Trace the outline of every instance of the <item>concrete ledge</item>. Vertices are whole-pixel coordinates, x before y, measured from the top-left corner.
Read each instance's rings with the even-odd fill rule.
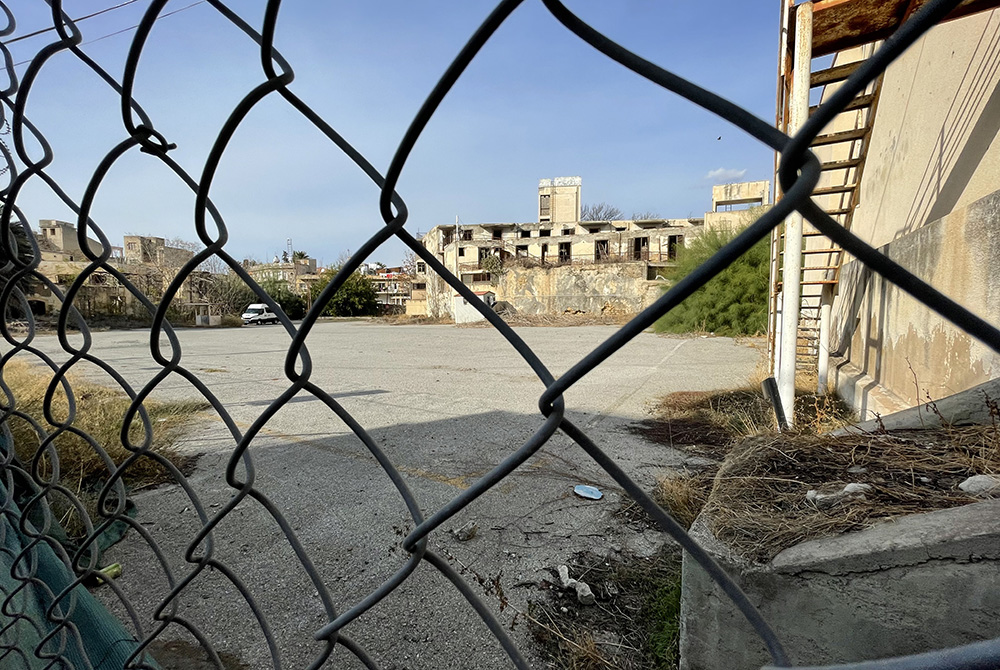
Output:
[[[1000,379],[994,379],[953,395],[934,401],[938,413],[931,410],[926,403],[881,417],[881,426],[888,430],[927,428],[941,427],[939,412],[950,425],[989,425],[992,420],[985,399],[987,397],[1000,402]],[[879,420],[868,420],[849,427],[833,431],[832,435],[840,435],[852,432],[872,432],[880,429]]]
[[[1000,499],[948,509],[902,517],[892,522],[885,522],[861,531],[804,542],[779,553],[771,563],[771,568],[778,574],[798,574],[809,571],[832,575],[869,572],[922,564],[932,560],[1000,560],[1000,544],[995,541],[1000,535]]]
[[[777,632],[794,664],[813,665],[852,662],[925,652],[1000,636],[1000,501],[989,501],[946,510],[904,517],[859,532],[805,542],[780,553],[768,566],[748,566],[721,545],[699,521],[692,534],[729,571]],[[687,670],[761,668],[769,659],[759,638],[723,593],[696,564],[684,556],[681,613],[681,668]]]

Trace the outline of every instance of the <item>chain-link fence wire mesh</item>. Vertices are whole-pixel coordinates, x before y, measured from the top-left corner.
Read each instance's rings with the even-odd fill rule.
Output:
[[[262,81],[237,104],[211,146],[200,176],[189,173],[170,157],[171,143],[157,128],[133,94],[137,67],[156,21],[166,14],[167,0],[152,0],[136,30],[121,79],[111,76],[81,48],[82,33],[57,0],[49,0],[54,38],[37,51],[19,78],[8,47],[3,45],[6,79],[0,92],[5,135],[0,243],[4,259],[1,304],[24,315],[25,331],[0,324],[7,347],[0,364],[25,355],[53,372],[45,397],[47,427],[19,409],[18,390],[3,382],[3,440],[0,444],[0,553],[12,568],[0,581],[0,666],[7,667],[157,667],[147,648],[167,626],[182,626],[198,641],[218,668],[224,665],[211,640],[179,611],[179,599],[203,572],[221,576],[254,613],[255,636],[266,641],[274,668],[282,666],[272,623],[241,577],[216,555],[215,531],[250,498],[273,519],[319,598],[326,620],[308,633],[322,645],[308,667],[322,667],[340,645],[367,667],[379,667],[349,636],[350,624],[401,586],[423,562],[435,568],[465,598],[517,668],[529,666],[497,618],[448,560],[428,549],[428,536],[530,459],[560,429],[612,477],[709,574],[757,632],[777,668],[791,665],[779,639],[731,577],[565,413],[563,393],[773,230],[794,210],[860,261],[999,353],[1000,332],[840,226],[809,198],[821,173],[810,140],[896,57],[959,4],[957,0],[932,0],[918,11],[818,109],[792,138],[744,109],[630,52],[585,23],[557,0],[542,0],[545,7],[567,30],[621,66],[719,116],[780,154],[781,200],[708,261],[556,379],[526,343],[406,230],[407,207],[394,189],[418,138],[462,73],[522,0],[500,2],[451,63],[412,121],[384,176],[325,120],[289,89],[295,72],[273,45],[281,2],[270,0],[260,27],[251,26],[221,0],[206,0],[210,7],[259,46]],[[426,516],[398,469],[368,431],[329,393],[311,380],[313,368],[307,343],[323,305],[372,252],[394,235],[477,309],[546,386],[537,403],[543,422],[530,438],[449,502]],[[380,189],[379,212],[386,225],[346,261],[297,328],[225,248],[231,232],[210,196],[215,173],[236,130],[254,107],[270,96],[278,96],[343,152]],[[413,524],[402,543],[409,560],[381,585],[345,608],[336,602],[294,529],[276,505],[257,485],[251,446],[269,420],[297,394],[304,392],[319,400],[352,430],[391,480]],[[222,261],[272,308],[292,340],[283,366],[289,385],[248,428],[241,428],[224,405],[184,362],[179,338],[166,317],[169,305],[198,266],[213,257]],[[123,156],[136,150],[163,164],[194,193],[196,205],[194,223],[203,248],[186,263],[155,303],[110,261],[111,243],[90,215],[95,197],[109,171]],[[104,155],[78,203],[46,171],[54,159],[50,145],[25,114],[26,100],[39,74],[56,54],[71,54],[121,99],[121,123],[128,137]],[[182,377],[212,406],[234,443],[224,470],[232,498],[218,509],[207,508],[177,466],[151,448],[152,426],[144,402],[169,375]],[[114,277],[151,316],[150,354],[160,368],[146,385],[133,389],[111,361],[95,356],[89,325],[74,305],[89,277],[99,271]],[[147,544],[170,587],[156,611],[153,626],[145,626],[128,597],[107,578],[124,623],[106,622],[83,585],[99,579],[101,538],[118,523],[131,528],[129,541]],[[187,540],[187,572],[175,571],[150,533],[131,516],[123,477],[142,460],[156,460],[180,486],[199,519],[197,531]],[[19,193],[39,181],[77,214],[78,240],[89,263],[66,291],[37,270],[42,253],[18,204]],[[120,437],[131,455],[117,466],[99,442],[75,425],[76,399],[67,376],[81,363],[96,365],[132,399]],[[53,443],[66,433],[83,439],[108,469],[94,516],[59,474],[59,454]],[[916,656],[837,667],[868,668],[1000,668],[1000,639]],[[69,359],[61,365],[35,345],[35,323],[24,290],[28,281],[59,298],[58,339]],[[61,542],[51,503],[56,498],[69,502],[85,525],[84,539],[70,550]],[[16,457],[7,421],[14,417],[30,423],[40,442],[31,460]],[[16,14],[1,2],[4,18],[0,44],[12,38]],[[69,408],[63,417],[51,410],[52,399],[62,394]],[[104,249],[98,254],[86,244],[87,235],[95,235]]]

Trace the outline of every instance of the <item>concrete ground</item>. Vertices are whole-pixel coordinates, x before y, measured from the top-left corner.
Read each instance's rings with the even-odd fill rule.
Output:
[[[536,402],[544,387],[518,355],[493,329],[444,326],[400,326],[341,321],[319,323],[307,341],[314,368],[313,379],[364,426],[402,474],[427,517],[521,445],[543,423]],[[649,554],[663,541],[657,533],[626,526],[612,516],[624,502],[618,487],[573,443],[559,432],[527,464],[430,535],[429,548],[447,559],[500,617],[529,658],[534,658],[525,624],[514,624],[515,615],[538,597],[537,583],[554,577],[551,570],[581,551]],[[392,483],[364,445],[324,403],[300,393],[269,420],[250,447],[255,487],[272,501],[306,550],[339,613],[352,606],[401,567],[407,554],[398,545],[414,524]],[[274,517],[257,500],[245,499],[221,521],[213,535],[213,555],[244,583],[261,610],[276,646],[271,652],[246,600],[218,568],[202,572],[183,591],[176,610],[225,652],[251,668],[271,667],[276,652],[283,667],[307,667],[322,649],[311,637],[327,621],[316,586],[310,582]],[[567,415],[620,463],[632,478],[649,488],[666,469],[684,467],[685,455],[631,434],[627,426],[647,416],[651,401],[671,391],[720,389],[745,383],[761,360],[760,349],[725,338],[675,338],[643,333],[566,393]],[[392,594],[344,630],[385,668],[504,668],[513,667],[478,616],[442,574],[425,562]],[[181,329],[182,365],[199,377],[222,402],[241,431],[251,425],[289,384],[282,371],[290,337],[279,325],[233,329]],[[137,492],[138,519],[178,581],[191,573],[184,554],[200,526],[192,500],[179,485]],[[223,476],[235,442],[214,412],[202,414],[182,447],[203,454],[188,482],[209,516],[218,514],[234,492]],[[125,566],[118,585],[134,605],[146,635],[168,586],[160,560],[134,532],[105,556]],[[616,330],[612,327],[526,328],[517,331],[557,377]],[[148,332],[96,332],[92,352],[112,365],[137,388],[161,369],[150,356]],[[191,383],[175,374],[159,383],[156,397],[195,397]],[[581,499],[571,491],[579,483],[594,484],[607,494],[600,502]],[[462,543],[447,531],[473,520],[479,527],[476,537]],[[157,637],[182,645],[193,638],[174,623]],[[327,667],[362,667],[339,646]],[[55,337],[39,337],[34,344],[63,360]],[[107,384],[108,375],[84,362],[77,371]],[[245,480],[248,472],[240,463],[235,476]]]

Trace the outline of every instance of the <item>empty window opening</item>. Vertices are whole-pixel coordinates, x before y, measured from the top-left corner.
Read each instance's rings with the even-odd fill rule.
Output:
[[[519,237],[522,238],[530,238],[531,234],[531,230],[521,230],[519,233]]]
[[[551,230],[547,229],[541,229],[540,228],[538,237],[550,237],[551,235]]]
[[[683,235],[673,235],[668,237],[667,261],[675,261],[677,258],[677,251],[678,247],[683,246]]]
[[[594,257],[595,261],[601,261],[606,260],[610,257],[609,244],[609,240],[597,240],[595,243],[595,252]]]
[[[515,252],[517,257],[528,257],[528,245],[517,245],[515,248]]]
[[[649,255],[648,253],[649,237],[638,237],[633,239],[632,244],[632,260],[648,260]]]
[[[461,239],[464,241],[471,241],[473,238],[473,230],[461,230]]]
[[[559,262],[570,262],[572,256],[571,247],[571,243],[567,242],[559,243],[558,254]]]
[[[502,231],[499,229],[493,229],[492,232],[492,238],[493,240],[497,240],[501,239],[502,235]]]

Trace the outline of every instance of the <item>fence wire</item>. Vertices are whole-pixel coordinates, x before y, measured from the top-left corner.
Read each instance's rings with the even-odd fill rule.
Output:
[[[136,30],[121,78],[110,75],[81,48],[83,34],[57,0],[50,0],[53,39],[37,51],[19,78],[7,45],[16,27],[15,13],[1,1],[5,24],[0,32],[7,81],[0,93],[2,126],[10,130],[0,148],[4,160],[0,244],[5,262],[0,303],[25,314],[25,331],[0,323],[9,350],[0,358],[0,369],[16,356],[29,356],[52,371],[53,379],[45,396],[47,428],[19,409],[18,393],[3,381],[0,477],[0,552],[15,566],[0,593],[0,667],[30,667],[39,658],[49,667],[109,668],[108,657],[92,657],[86,624],[76,615],[90,607],[83,585],[100,579],[100,538],[117,523],[130,527],[133,541],[147,544],[170,587],[155,610],[154,625],[146,626],[128,596],[107,579],[133,644],[113,667],[156,668],[148,648],[169,625],[186,628],[220,669],[224,664],[211,639],[185,616],[179,602],[189,586],[205,572],[221,575],[251,610],[275,668],[283,666],[272,623],[241,577],[216,555],[215,532],[248,499],[256,502],[276,523],[319,598],[325,618],[309,635],[323,646],[307,667],[325,666],[338,645],[368,668],[380,667],[349,635],[350,624],[405,583],[422,562],[436,569],[464,597],[518,669],[530,667],[498,619],[448,560],[427,548],[430,535],[522,465],[560,429],[604,469],[708,573],[758,633],[775,667],[791,666],[779,638],[735,582],[565,412],[563,393],[763,238],[795,210],[860,261],[999,353],[1000,332],[844,229],[810,200],[821,170],[808,146],[823,127],[910,45],[958,5],[958,0],[932,0],[918,11],[822,105],[795,136],[790,138],[748,111],[640,57],[596,31],[557,0],[542,2],[565,29],[625,68],[719,116],[780,154],[781,200],[708,261],[556,379],[527,344],[405,228],[409,211],[394,189],[418,138],[464,70],[523,0],[501,1],[460,51],[414,117],[384,176],[322,117],[288,88],[295,75],[291,66],[273,46],[281,2],[270,0],[260,27],[251,26],[221,0],[205,0],[211,8],[260,47],[261,82],[236,105],[211,146],[199,176],[186,171],[170,157],[171,139],[159,131],[133,93],[137,68],[157,20],[166,14],[167,0],[152,0]],[[311,380],[313,369],[307,342],[323,306],[372,252],[394,235],[481,313],[546,386],[537,403],[544,422],[521,446],[462,492],[427,517],[395,465],[367,430],[329,393]],[[297,327],[226,249],[230,231],[210,195],[217,169],[240,123],[262,100],[278,95],[341,151],[380,189],[379,211],[385,225],[346,262]],[[334,598],[289,521],[257,485],[250,447],[270,418],[303,391],[322,402],[350,428],[389,477],[413,522],[401,545],[410,556],[401,568],[368,594],[344,608]],[[248,428],[242,430],[224,405],[183,361],[180,340],[166,317],[168,306],[200,264],[216,257],[256,291],[277,315],[291,339],[284,370],[289,385]],[[110,259],[111,243],[90,215],[97,191],[116,162],[136,149],[158,161],[185,184],[195,196],[195,228],[204,248],[184,265],[157,302],[145,294]],[[82,199],[77,203],[47,171],[54,158],[51,146],[25,114],[26,101],[40,73],[56,54],[69,55],[100,78],[121,101],[121,122],[127,137],[107,153],[91,176]],[[170,375],[182,376],[212,406],[234,442],[224,472],[233,497],[217,510],[205,505],[178,467],[151,449],[151,421],[143,402]],[[115,278],[152,316],[150,354],[160,369],[146,385],[133,389],[111,361],[96,356],[88,323],[74,305],[89,277],[99,271]],[[151,534],[133,518],[123,476],[143,460],[157,461],[179,485],[200,522],[187,547],[185,573],[176,572]],[[41,250],[25,218],[18,206],[18,195],[35,182],[43,184],[77,215],[78,238],[89,263],[66,292],[38,271]],[[131,399],[121,437],[131,456],[117,467],[95,439],[74,425],[76,398],[67,377],[82,362],[100,367]],[[66,433],[83,439],[109,469],[94,518],[59,474],[59,455],[53,443]],[[837,667],[895,669],[1000,667],[1000,639],[921,655]],[[35,321],[22,288],[27,281],[50,290],[62,303],[58,318],[59,344],[70,358],[61,365],[35,345]],[[82,516],[86,537],[71,554],[59,540],[51,502],[63,498]],[[13,417],[30,422],[40,444],[30,461],[15,456],[7,420]],[[53,561],[72,569],[62,583],[45,578]],[[57,417],[50,404],[60,392],[68,399],[68,414]],[[41,610],[27,606],[31,589],[43,591]],[[87,247],[88,234],[101,241],[101,254]],[[17,544],[9,529],[17,529],[28,541]]]

